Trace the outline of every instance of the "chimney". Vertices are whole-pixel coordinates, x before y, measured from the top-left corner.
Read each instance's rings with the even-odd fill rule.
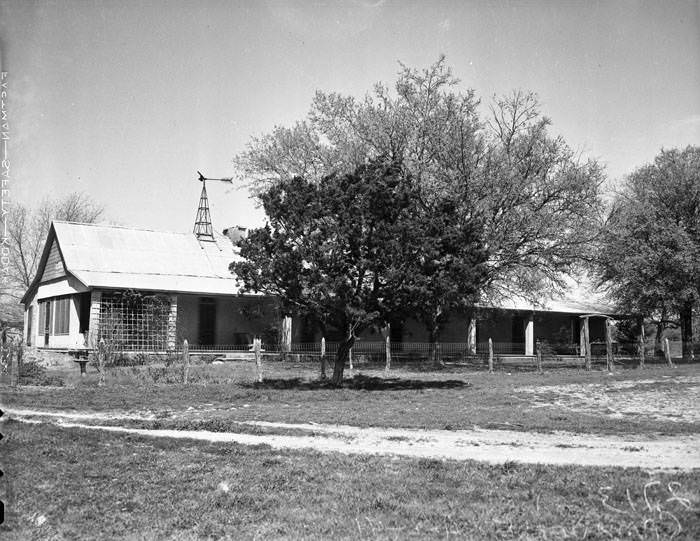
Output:
[[[239,241],[247,236],[247,228],[239,226],[233,226],[223,230],[223,235],[228,237],[236,247]]]

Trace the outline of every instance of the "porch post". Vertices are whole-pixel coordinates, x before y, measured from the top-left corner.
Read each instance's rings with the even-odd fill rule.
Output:
[[[100,315],[102,292],[94,289],[90,291],[91,296],[90,303],[89,321],[88,342],[87,346],[92,349],[97,347],[99,338]]]
[[[292,318],[289,316],[284,316],[282,323],[282,352],[287,353],[291,352],[292,334]]]
[[[472,355],[476,355],[477,351],[477,341],[476,316],[472,316],[469,321],[468,331],[467,344],[468,353]]]
[[[525,355],[530,356],[534,355],[534,314],[530,314],[528,318],[525,323]]]
[[[173,351],[176,350],[177,344],[177,304],[178,298],[177,294],[169,294],[170,307],[168,315],[166,346],[169,351]]]

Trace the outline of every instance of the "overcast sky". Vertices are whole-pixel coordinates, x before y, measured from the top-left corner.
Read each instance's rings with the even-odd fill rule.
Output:
[[[84,191],[106,206],[109,220],[127,225],[177,231],[192,230],[201,184],[195,181],[197,169],[212,177],[234,175],[232,159],[253,135],[267,132],[276,124],[288,125],[306,115],[315,89],[363,96],[375,81],[395,82],[399,61],[415,68],[427,67],[443,53],[464,88],[473,88],[484,101],[517,88],[537,91],[556,134],[562,134],[572,147],[603,162],[613,180],[652,160],[660,149],[700,143],[700,1],[639,2],[633,1],[365,1],[67,1],[0,0],[0,39],[2,70],[7,72],[12,198],[29,204],[45,196]],[[208,187],[214,227],[261,224],[262,217],[245,192],[212,183]]]

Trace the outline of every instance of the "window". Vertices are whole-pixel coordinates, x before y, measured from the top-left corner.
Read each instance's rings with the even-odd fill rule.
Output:
[[[44,300],[38,302],[39,308],[39,318],[37,328],[37,333],[40,337],[48,333],[48,329],[49,325],[47,322],[47,308],[48,302]]]
[[[70,305],[71,301],[70,297],[66,297],[62,298],[54,299],[54,320],[53,335],[65,335],[69,334],[70,310]]]
[[[34,307],[30,305],[27,312],[27,330],[26,345],[31,346],[33,342],[32,337],[33,327],[33,323]]]

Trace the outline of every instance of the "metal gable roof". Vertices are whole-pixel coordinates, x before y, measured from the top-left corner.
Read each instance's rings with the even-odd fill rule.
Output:
[[[231,262],[242,260],[228,237],[215,233],[215,242],[199,241],[193,233],[179,233],[136,229],[126,227],[54,221],[49,235],[40,266],[45,265],[48,252],[48,245],[55,236],[67,271],[87,287],[117,289],[135,289],[199,294],[234,295],[239,293],[237,279],[227,270]],[[542,311],[582,314],[597,313],[615,315],[615,309],[605,302],[604,297],[585,281],[577,282],[572,279],[567,285],[566,294],[560,297],[544,298],[536,305],[515,295],[497,302],[485,303],[480,306],[515,310]],[[28,295],[39,283],[38,276],[21,301],[25,303]]]
[[[240,258],[230,240],[222,235],[216,235],[216,242],[199,241],[194,234],[189,234],[135,229],[123,227],[54,221],[53,226],[67,270],[88,287],[128,288],[165,291],[220,294],[236,294],[239,290],[235,278],[228,269],[230,263]]]

